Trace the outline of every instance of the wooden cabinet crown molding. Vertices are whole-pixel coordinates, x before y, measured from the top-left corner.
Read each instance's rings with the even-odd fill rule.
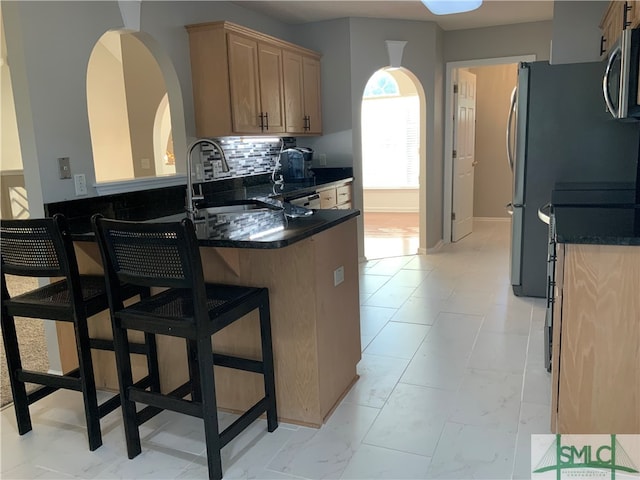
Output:
[[[267,43],[286,50],[293,50],[298,52],[307,56],[313,57],[319,60],[322,56],[320,53],[264,33],[227,21],[216,21],[189,25],[185,27],[188,32],[194,32],[200,30],[204,30],[219,29],[227,32],[234,33],[246,36],[260,42]]]

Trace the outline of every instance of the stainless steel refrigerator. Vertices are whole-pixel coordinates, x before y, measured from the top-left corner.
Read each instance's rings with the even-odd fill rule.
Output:
[[[507,136],[507,148],[513,175],[512,200],[508,207],[512,215],[511,262],[511,283],[515,294],[521,296],[546,297],[548,227],[537,217],[538,209],[551,201],[551,192],[557,182],[635,182],[640,127],[638,122],[625,122],[613,119],[607,112],[602,92],[602,81],[606,64],[600,62],[556,65],[550,65],[546,62],[521,63],[518,72],[518,84],[514,93]]]

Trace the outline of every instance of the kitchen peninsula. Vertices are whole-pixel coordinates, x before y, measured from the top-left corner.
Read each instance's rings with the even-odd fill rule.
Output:
[[[314,210],[313,215],[297,218],[282,217],[280,226],[256,236],[255,232],[236,238],[231,230],[221,236],[212,231],[210,235],[199,235],[205,281],[264,287],[269,289],[274,352],[278,414],[283,421],[317,427],[321,425],[357,378],[356,367],[361,355],[360,342],[358,264],[356,222],[358,210]],[[231,411],[241,410],[253,404],[263,393],[260,376],[216,367],[216,385],[219,408]],[[214,349],[221,353],[238,354],[252,358],[260,358],[260,352],[257,316],[254,312],[213,337]],[[158,344],[162,390],[169,391],[187,379],[186,352],[179,340],[166,337],[158,337]],[[102,273],[102,267],[97,245],[86,229],[76,224],[74,238],[81,272]],[[116,389],[117,385],[113,355],[108,352],[93,351],[98,388]],[[59,339],[64,369],[71,369],[75,361],[73,348],[66,333],[59,328]],[[92,337],[108,337],[111,330],[107,313],[103,312],[99,321],[90,323]],[[134,367],[140,377],[145,370],[144,358],[134,356]],[[98,197],[104,211],[109,212],[110,208]],[[169,216],[176,217],[176,212],[166,211]]]

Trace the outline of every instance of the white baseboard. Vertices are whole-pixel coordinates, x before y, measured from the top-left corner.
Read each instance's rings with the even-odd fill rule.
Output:
[[[364,214],[371,213],[419,213],[419,208],[393,207],[368,207],[364,212]]]
[[[483,222],[487,221],[498,222],[510,222],[511,218],[512,217],[474,217],[473,220],[476,221]]]

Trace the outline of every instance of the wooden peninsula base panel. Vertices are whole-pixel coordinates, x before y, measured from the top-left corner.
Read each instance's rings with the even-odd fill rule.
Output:
[[[267,287],[269,291],[275,365],[278,415],[282,421],[317,427],[321,425],[357,378],[356,366],[361,357],[356,221],[352,219],[283,248],[264,249],[201,247],[205,281],[242,285]],[[262,377],[249,373],[216,367],[217,405],[222,409],[233,411],[245,410],[263,395]],[[258,315],[254,312],[213,337],[214,349],[221,353],[238,354],[252,358],[260,358]],[[184,342],[178,339],[158,336],[158,344],[162,389],[167,392],[187,380],[187,366]],[[98,388],[118,389],[113,353],[93,351]],[[97,244],[90,242],[76,242],[80,270],[84,273],[96,273],[102,270]],[[58,325],[59,341],[65,370],[72,369],[76,361],[72,333],[64,330],[65,325]],[[92,336],[108,338],[111,330],[107,312],[103,312],[97,322],[90,322]],[[146,370],[143,357],[137,357],[135,361],[136,376],[141,377]],[[334,286],[334,270],[344,266],[344,281]]]

